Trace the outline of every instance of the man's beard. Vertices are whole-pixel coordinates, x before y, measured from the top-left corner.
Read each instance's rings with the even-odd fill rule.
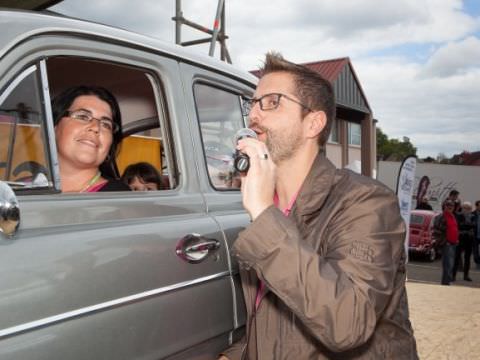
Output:
[[[300,131],[296,131],[292,132],[279,130],[272,130],[264,128],[260,129],[265,132],[267,136],[266,141],[266,145],[272,159],[274,163],[278,164],[283,161],[287,160],[293,157],[302,144],[302,139]]]

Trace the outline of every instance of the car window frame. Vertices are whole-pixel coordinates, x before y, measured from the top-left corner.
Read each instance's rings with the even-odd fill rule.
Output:
[[[141,62],[141,65],[133,63],[127,59],[121,62],[110,59],[105,55],[94,53],[93,50],[88,51],[91,56],[85,56],[85,50],[77,51],[69,49],[63,52],[59,49],[55,55],[46,54],[41,50],[35,51],[34,60],[30,61],[18,71],[12,74],[11,79],[3,88],[2,95],[11,87],[9,93],[33,72],[37,72],[39,87],[38,92],[42,102],[43,120],[46,136],[44,137],[45,145],[47,149],[45,156],[52,180],[48,187],[19,189],[17,193],[20,196],[61,194],[61,182],[51,103],[50,88],[48,77],[48,59],[59,57],[75,58],[102,62],[108,65],[128,67],[143,74],[151,86],[156,112],[159,119],[158,123],[162,136],[162,141],[170,185],[169,189],[159,191],[175,190],[179,185],[179,173],[178,161],[171,131],[171,121],[169,113],[165,87],[161,76],[155,67],[145,61]],[[91,195],[88,193],[82,193],[81,197]],[[68,193],[68,195],[77,195],[80,193]],[[33,69],[25,74],[28,69]]]
[[[40,187],[33,187],[19,188],[14,190],[20,195],[54,194],[60,192],[58,160],[51,109],[48,82],[46,75],[45,57],[40,56],[34,61],[28,63],[15,73],[10,80],[0,91],[0,104],[4,102],[20,84],[32,74],[37,77],[38,88],[34,90],[38,92],[39,99],[42,104],[40,107],[42,112],[43,121],[41,125],[41,134],[44,145],[45,164],[49,172],[50,180],[48,186]]]
[[[225,188],[217,187],[213,184],[208,167],[208,162],[205,147],[204,136],[202,131],[196,94],[195,89],[195,85],[200,85],[207,86],[211,88],[226,92],[235,96],[238,98],[239,109],[239,113],[241,117],[242,127],[247,127],[247,117],[243,113],[241,107],[241,100],[242,96],[245,96],[240,89],[233,88],[212,80],[203,78],[196,78],[192,83],[192,92],[197,123],[198,132],[202,146],[202,153],[203,165],[210,188],[217,192],[231,192],[238,193],[242,189],[239,187]]]

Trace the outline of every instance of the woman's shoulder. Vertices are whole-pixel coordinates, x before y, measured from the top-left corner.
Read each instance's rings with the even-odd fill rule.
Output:
[[[121,181],[116,179],[109,179],[103,187],[98,190],[99,192],[116,191],[131,191],[130,187]]]

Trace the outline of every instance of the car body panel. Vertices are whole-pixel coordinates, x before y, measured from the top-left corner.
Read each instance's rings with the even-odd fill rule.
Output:
[[[0,234],[0,333],[0,359],[7,359],[135,359],[184,358],[211,359],[241,333],[245,318],[237,267],[230,258],[230,249],[236,236],[250,222],[243,208],[239,190],[221,192],[214,189],[208,179],[196,113],[192,85],[200,78],[243,94],[251,93],[256,78],[233,67],[150,38],[102,25],[50,15],[2,10],[0,29],[9,29],[0,35],[0,91],[4,91],[23,71],[33,64],[48,70],[48,59],[63,57],[89,58],[144,69],[158,85],[156,100],[169,122],[168,133],[174,166],[177,176],[173,189],[151,193],[121,193],[61,194],[53,188],[40,194],[17,192],[21,218],[19,230],[11,239]],[[218,241],[219,248],[199,263],[184,262],[176,252],[181,240],[188,234]],[[46,165],[58,170],[50,114],[46,103],[42,121],[50,126]],[[44,76],[41,91],[49,92]],[[57,76],[56,87],[63,86]],[[54,175],[51,180],[61,186]]]
[[[412,210],[411,213],[409,228],[409,251],[413,253],[417,253],[428,257],[432,262],[440,252],[440,250],[437,245],[437,242],[433,233],[433,225],[434,219],[438,214],[438,212],[426,210]]]

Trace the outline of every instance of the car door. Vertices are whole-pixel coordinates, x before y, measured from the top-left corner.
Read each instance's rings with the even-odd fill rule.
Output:
[[[199,172],[181,86],[177,80],[180,76],[178,61],[151,49],[147,51],[119,40],[107,42],[100,33],[93,37],[68,30],[38,35],[10,47],[0,63],[0,132],[7,145],[2,140],[0,178],[14,187],[20,211],[20,226],[13,236],[0,235],[0,338],[0,359],[142,359],[181,358],[210,359],[228,345],[234,323],[233,298],[227,245],[218,221],[208,214],[200,179],[204,174]],[[78,60],[89,59],[109,65],[135,69],[148,78],[161,125],[171,188],[155,192],[124,192],[77,194],[62,194],[50,106],[52,85],[48,62],[57,57]],[[76,81],[87,75],[72,68],[62,76]]]
[[[246,75],[242,77],[236,77],[210,71],[182,63],[181,70],[187,93],[186,98],[188,108],[196,111],[190,115],[196,120],[191,132],[199,135],[194,136],[194,142],[200,174],[200,185],[205,197],[209,214],[215,218],[225,235],[230,250],[239,232],[243,230],[250,222],[249,216],[243,208],[240,190],[240,179],[233,166],[233,157],[235,150],[235,133],[246,126],[246,119],[242,116],[241,105],[241,96],[252,96],[254,89],[254,80]],[[238,270],[238,264],[232,259],[231,265],[235,304],[235,330],[232,336],[233,341],[238,340],[244,332],[245,318],[245,306],[243,298]]]

